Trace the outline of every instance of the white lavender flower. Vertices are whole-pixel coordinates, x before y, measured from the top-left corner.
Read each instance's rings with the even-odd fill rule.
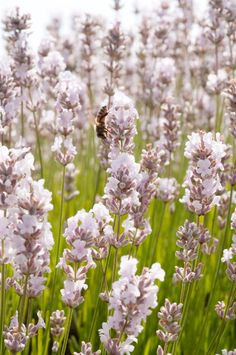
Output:
[[[207,90],[209,94],[213,95],[220,94],[223,90],[225,88],[228,77],[227,78],[227,74],[223,69],[219,69],[216,75],[212,73],[208,75],[207,84]]]
[[[172,303],[167,299],[165,299],[165,304],[161,308],[159,313],[158,311],[158,318],[160,319],[159,324],[163,330],[158,330],[156,333],[159,338],[164,342],[167,343],[176,341],[178,339],[178,335],[181,329],[179,322],[182,316],[182,310],[183,304]]]
[[[73,355],[97,355],[101,354],[101,351],[99,350],[94,352],[92,351],[92,347],[91,343],[85,343],[83,340],[81,346],[81,351],[79,353],[75,352],[74,353]]]
[[[56,106],[58,115],[56,123],[56,127],[57,134],[54,143],[52,147],[52,151],[56,152],[56,160],[61,164],[65,166],[72,162],[76,154],[76,149],[73,144],[71,134],[74,129],[73,123],[78,111],[80,108],[79,98],[80,88],[74,76],[69,72],[64,72],[59,75],[59,81],[56,87],[57,97],[57,101]]]
[[[107,206],[109,210],[116,214],[124,215],[128,213],[133,205],[140,203],[138,197],[138,193],[136,190],[137,185],[139,176],[139,172],[140,166],[134,161],[134,156],[127,153],[120,153],[115,159],[111,161],[111,167],[107,170],[111,175],[108,179],[107,183],[105,187],[105,193],[104,198]]]
[[[204,215],[211,210],[211,208],[219,203],[218,191],[220,191],[222,187],[220,181],[219,170],[223,170],[222,158],[226,155],[226,146],[221,139],[220,134],[216,134],[216,139],[214,139],[212,133],[206,133],[202,131],[198,133],[194,133],[190,136],[188,136],[189,140],[186,144],[185,151],[185,156],[190,160],[190,164],[185,181],[183,185],[185,188],[185,195],[182,197],[181,202],[187,205],[188,209],[199,215]]]
[[[45,324],[41,316],[41,314],[38,310],[37,314],[38,318],[38,322],[36,324],[30,323],[26,329],[26,327],[23,323],[19,325],[18,316],[18,312],[16,312],[16,314],[11,320],[9,327],[5,326],[3,334],[4,336],[4,343],[7,348],[8,349],[12,352],[14,353],[21,352],[24,350],[29,338],[35,336],[40,328],[45,328]]]
[[[50,258],[49,253],[54,243],[51,231],[51,227],[47,220],[48,212],[52,209],[51,200],[51,193],[43,187],[44,180],[34,181],[28,178],[16,191],[17,205],[10,216],[13,230],[10,240],[12,253],[12,263],[14,270],[14,275],[13,280],[21,280],[26,274],[28,279],[27,286],[27,293],[29,297],[36,297],[42,292],[45,287],[46,278],[43,277],[44,273],[49,272],[49,268]],[[13,281],[12,286],[16,284]]]
[[[87,212],[80,210],[74,217],[70,217],[67,221],[67,225],[64,233],[69,248],[64,249],[63,256],[60,260],[57,266],[65,271],[66,278],[63,289],[61,289],[62,301],[71,308],[77,308],[84,300],[82,294],[83,290],[87,290],[86,279],[88,270],[92,267],[96,266],[92,258],[92,248],[95,244],[95,240],[99,235],[99,227],[97,222],[93,215],[92,211]]]
[[[143,330],[142,321],[146,320],[147,316],[151,313],[151,308],[157,307],[157,296],[158,288],[154,282],[157,278],[163,282],[165,273],[158,263],[153,264],[150,269],[144,268],[140,276],[136,275],[138,261],[134,258],[130,258],[124,255],[121,259],[120,269],[119,273],[120,277],[118,281],[114,282],[112,286],[112,291],[109,300],[109,309],[113,310],[113,314],[109,316],[107,322],[102,323],[102,329],[99,330],[101,340],[108,352],[118,354],[129,354],[134,350],[134,346],[132,343],[137,342],[137,336]],[[115,332],[115,337],[111,336],[111,331]],[[123,340],[122,336],[126,338]]]
[[[157,184],[157,191],[156,195],[158,199],[162,200],[163,202],[167,202],[172,201],[178,196],[179,190],[179,184],[178,184],[176,179],[174,178],[159,178]]]

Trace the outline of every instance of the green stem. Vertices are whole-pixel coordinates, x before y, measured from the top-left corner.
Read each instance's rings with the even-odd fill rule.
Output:
[[[112,280],[112,284],[115,280],[116,274],[117,263],[118,259],[118,248],[115,248],[115,252],[114,256],[113,267]],[[120,212],[121,205],[121,201],[120,200],[119,209],[118,215],[117,230],[116,238],[117,242],[120,234],[121,219]]]
[[[214,233],[214,229],[217,215],[217,206],[214,207],[214,212],[213,217],[211,229],[211,235],[213,238]]]
[[[24,316],[25,306],[27,294],[27,287],[29,276],[30,275],[26,275],[25,278],[23,293],[21,301],[19,316],[19,322],[18,329],[20,332],[21,326],[24,320]]]
[[[99,294],[102,292],[103,286],[106,280],[106,275],[108,267],[111,251],[111,247],[109,247],[109,251],[108,254],[104,271],[102,269],[103,275],[103,277],[102,282],[100,286],[99,292],[96,303],[95,310],[94,312],[92,321],[89,334],[89,341],[90,343],[93,335],[93,332],[97,316],[98,312],[98,307],[100,299]]]
[[[112,284],[115,280],[116,275],[116,271],[118,256],[118,248],[115,248],[115,250],[113,264],[112,280]]]
[[[192,292],[192,285],[193,285],[192,283],[187,285],[187,289],[185,286],[185,289],[184,296],[182,296],[183,300],[183,311],[180,323],[181,329],[177,339],[176,340],[173,347],[172,353],[175,355],[177,347],[181,339],[184,328],[186,321],[186,317],[189,306],[189,304]]]
[[[203,334],[205,333],[205,330],[209,314],[210,308],[213,298],[215,291],[218,276],[220,269],[221,259],[227,236],[230,223],[231,213],[231,207],[233,195],[233,187],[231,187],[229,205],[228,209],[227,218],[224,235],[221,241],[221,244],[218,252],[217,259],[217,263],[215,271],[209,299],[206,310],[204,314],[204,318],[198,343],[198,347],[197,354],[200,354],[200,352]]]
[[[99,188],[99,184],[101,175],[101,167],[99,163],[99,167],[96,175],[96,181],[94,193],[92,204],[94,205],[96,198],[97,193]]]
[[[219,344],[221,338],[223,334],[226,324],[226,319],[227,313],[233,298],[235,287],[234,283],[232,283],[227,303],[221,325],[220,325],[216,331],[214,336],[210,344],[209,348],[207,352],[207,355],[210,354],[213,349],[216,350]]]
[[[66,168],[67,167],[63,166],[63,170],[61,188],[61,196],[60,207],[59,224],[58,237],[56,241],[56,250],[55,267],[52,269],[54,270],[53,275],[52,284],[51,295],[55,296],[55,292],[57,277],[58,269],[56,266],[58,262],[59,258],[60,250],[60,245],[62,230],[63,215],[64,205],[64,200],[65,180],[65,176]],[[50,319],[50,316],[52,312],[53,304],[52,300],[51,299],[49,310],[47,316],[46,338],[46,340],[44,350],[44,355],[48,354],[47,353],[49,342]]]
[[[33,115],[35,127],[36,138],[38,150],[40,166],[41,174],[41,176],[42,180],[44,176],[43,169],[43,161],[41,148],[40,137],[39,133],[37,120],[36,113],[37,112],[33,111]]]
[[[168,350],[168,345],[170,344],[167,343],[166,342],[163,350],[164,351],[164,355],[166,355]]]
[[[5,267],[4,260],[2,260],[1,271],[1,308],[0,327],[0,354],[3,354],[3,349],[4,345],[3,338],[3,331],[5,320],[5,316],[6,312],[5,307],[5,295],[6,297],[5,290]],[[2,259],[4,259],[4,240],[2,240]]]
[[[129,252],[129,260],[130,258],[131,257],[133,253],[133,249],[135,244],[135,241],[138,229],[136,228],[135,234],[134,234],[133,238]]]
[[[27,315],[26,328],[28,328],[28,324],[29,325],[32,318],[33,304],[33,298],[29,298],[28,303]],[[25,349],[23,353],[23,355],[28,355],[29,353],[30,346],[31,340],[31,339],[30,337],[26,345]]]
[[[58,236],[56,246],[56,253],[55,266],[56,266],[59,260],[60,249],[62,230],[64,205],[64,199],[65,181],[65,176],[66,168],[67,167],[63,166],[63,170],[61,188],[61,197],[60,206],[59,225]],[[52,290],[56,289],[55,288],[56,278],[56,270],[58,270],[59,269],[55,268],[54,279]],[[52,294],[54,294],[53,291]]]
[[[157,234],[154,241],[154,245],[152,250],[151,263],[150,265],[152,265],[155,260],[156,253],[158,242],[160,235],[160,234],[164,220],[164,217],[167,203],[165,202],[163,205],[162,212],[161,214],[159,228]]]
[[[65,333],[62,347],[61,354],[61,355],[65,355],[66,350],[69,336],[71,325],[73,313],[73,308],[70,308],[69,311],[67,324]]]
[[[177,339],[174,344],[173,349],[173,355],[176,353],[176,350],[181,338],[185,325],[191,298],[195,282],[193,281],[194,282],[188,284],[187,286],[187,290],[186,291],[186,286],[182,284],[180,296],[180,302],[178,303],[183,303],[183,309],[182,316],[180,322],[181,329]],[[197,266],[199,260],[200,250],[200,244],[198,247],[196,259],[194,261],[192,266],[192,270],[194,270]],[[197,222],[198,228],[200,225],[200,216],[197,216]],[[186,267],[186,263],[184,266],[184,273],[186,268]]]

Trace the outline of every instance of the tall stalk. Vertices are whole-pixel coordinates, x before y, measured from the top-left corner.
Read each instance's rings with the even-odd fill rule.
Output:
[[[177,339],[176,340],[173,346],[173,350],[172,351],[173,355],[175,355],[179,343],[183,332],[186,321],[186,317],[188,312],[190,302],[193,289],[194,281],[191,282],[193,283],[188,283],[187,287],[182,282],[180,295],[180,299],[179,303],[183,303],[183,309],[182,316],[180,322],[181,329]],[[199,245],[197,253],[197,256],[193,263],[192,267],[193,271],[195,269],[197,265],[199,260],[200,247]],[[197,225],[199,228],[200,224],[200,216],[197,216]],[[186,265],[185,264],[184,267],[184,271],[186,267]]]
[[[167,203],[165,201],[162,208],[162,209],[158,231],[155,237],[154,241],[154,245],[152,249],[151,260],[150,266],[155,260],[155,259],[157,248],[158,242],[160,235],[164,220],[165,212]]]
[[[97,299],[95,309],[93,316],[89,333],[89,341],[91,341],[93,336],[93,332],[97,317],[99,304],[100,298],[99,296],[103,289],[104,283],[106,283],[106,276],[109,263],[111,251],[111,246],[109,246],[109,250],[108,255],[106,261],[105,268],[104,270],[102,269],[103,276],[101,284],[99,289],[99,293]]]
[[[235,290],[235,286],[233,282],[232,284],[229,295],[225,310],[224,315],[224,316],[220,325],[217,329],[214,336],[213,337],[209,347],[206,355],[210,355],[213,351],[217,349],[219,343],[224,331],[226,324],[226,318],[227,312],[232,301],[234,296]]]
[[[217,258],[217,262],[213,280],[209,299],[207,306],[207,308],[204,314],[204,318],[198,343],[198,350],[197,354],[200,354],[200,348],[203,335],[204,334],[208,318],[210,309],[214,295],[218,276],[219,274],[220,269],[221,259],[227,236],[230,224],[231,213],[231,209],[233,194],[233,186],[231,186],[230,195],[229,205],[227,215],[227,219],[225,229],[225,231],[219,247]]]
[[[68,341],[69,337],[69,336],[71,325],[73,313],[73,308],[69,308],[68,320],[67,322],[64,338],[62,347],[60,355],[64,355],[66,351]]]
[[[3,339],[3,330],[5,322],[5,316],[6,312],[5,305],[5,296],[6,298],[5,289],[5,272],[4,253],[4,240],[1,241],[2,247],[2,256],[1,275],[1,305],[0,324],[0,354],[3,354],[3,348],[4,344]]]
[[[54,298],[55,292],[58,269],[56,266],[59,260],[60,249],[62,229],[63,218],[64,204],[64,198],[65,182],[65,178],[66,166],[63,166],[62,180],[61,187],[61,192],[60,209],[59,222],[58,237],[56,240],[56,251],[55,266],[53,269],[53,276],[52,283],[51,294]],[[50,301],[50,306],[48,311],[47,322],[46,335],[46,339],[44,351],[44,355],[46,355],[47,354],[49,338],[50,322],[50,316],[52,312],[53,305],[52,298]]]
[[[24,316],[25,306],[27,298],[27,287],[28,283],[29,275],[27,275],[26,274],[24,283],[23,294],[21,300],[19,314],[19,320],[18,331],[20,331],[22,323],[24,322]]]
[[[115,280],[116,274],[117,263],[118,259],[118,249],[116,246],[115,250],[113,264],[112,280],[112,284]],[[117,241],[119,236],[120,230],[120,212],[118,215],[117,235]]]

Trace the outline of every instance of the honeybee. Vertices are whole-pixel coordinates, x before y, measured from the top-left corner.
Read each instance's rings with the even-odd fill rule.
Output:
[[[108,114],[108,111],[107,106],[102,106],[100,110],[99,110],[97,114],[95,124],[96,122],[96,131],[97,137],[102,139],[106,139],[107,134],[107,130],[105,122],[105,119]]]

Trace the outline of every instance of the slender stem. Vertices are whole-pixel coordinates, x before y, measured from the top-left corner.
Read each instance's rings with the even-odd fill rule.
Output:
[[[191,284],[190,282],[187,286],[182,284],[180,296],[180,302],[178,303],[183,303],[183,309],[182,316],[180,322],[181,329],[177,339],[174,344],[173,349],[173,355],[176,353],[176,350],[181,338],[184,328],[186,321],[189,307],[192,293],[195,282],[193,280]],[[194,270],[197,266],[199,260],[200,250],[200,244],[198,247],[196,259],[194,261],[192,266],[192,270]],[[199,228],[200,224],[200,216],[197,216],[197,225]],[[184,265],[184,276],[186,271],[186,262]]]
[[[3,331],[5,320],[5,312],[6,314],[5,305],[5,295],[6,297],[5,290],[5,273],[4,254],[4,241],[3,239],[1,243],[2,245],[2,256],[1,275],[1,308],[0,327],[0,354],[3,354],[3,349],[4,345],[3,338]]]
[[[164,355],[166,355],[168,350],[168,345],[169,345],[166,341],[163,351],[164,351]]]
[[[115,280],[116,275],[116,271],[118,256],[118,248],[115,248],[114,258],[113,265],[112,280],[112,284]]]
[[[228,303],[227,303],[224,315],[224,317],[222,325],[222,329],[220,330],[216,340],[215,351],[217,350],[220,340],[223,335],[226,325],[226,318],[227,312],[231,304],[232,304],[235,291],[235,285],[233,282],[232,284],[229,297],[228,299]]]
[[[151,219],[151,225],[152,231],[150,237],[149,236],[148,251],[153,250],[152,249],[152,247],[154,235],[155,225],[156,227],[155,218],[155,212],[157,209],[158,205],[158,201],[156,197],[155,196],[152,210]],[[146,254],[145,266],[146,265],[149,263],[150,257],[150,253],[148,252]]]
[[[229,204],[226,224],[224,236],[223,235],[221,246],[219,250],[217,261],[217,264],[215,272],[214,277],[213,285],[211,293],[212,295],[211,299],[212,298],[215,290],[216,283],[220,268],[221,260],[222,255],[225,244],[227,238],[228,232],[230,226],[231,210],[232,201],[233,195],[233,187],[231,187]],[[210,304],[210,299],[209,302]]]
[[[123,326],[121,332],[120,332],[118,340],[118,344],[119,344],[122,338],[122,336],[126,327],[126,326],[128,322],[128,315],[127,315]]]
[[[180,296],[180,303],[183,303],[185,294],[186,284],[183,282],[182,281]],[[185,279],[186,272],[186,269],[187,265],[185,261],[184,264],[184,275],[183,275]]]
[[[58,237],[56,241],[56,250],[55,267],[52,269],[54,270],[53,275],[52,284],[51,295],[55,296],[55,292],[57,277],[58,269],[56,266],[58,262],[59,258],[60,250],[60,245],[62,229],[63,216],[64,204],[64,200],[65,180],[65,176],[66,168],[67,167],[63,166],[63,170],[61,188],[61,196],[60,207],[59,224]],[[49,340],[50,320],[50,316],[52,312],[53,304],[52,300],[51,299],[47,320],[46,337],[46,341],[44,349],[44,355],[48,354],[47,353]]]
[[[185,325],[187,312],[189,307],[189,303],[191,298],[192,290],[192,283],[190,284],[188,284],[186,288],[185,286],[185,290],[183,298],[183,311],[180,323],[181,329],[177,339],[176,340],[173,347],[172,353],[175,355],[177,347],[181,339],[181,338],[184,328]]]
[[[19,321],[18,330],[20,331],[22,323],[23,323],[24,319],[24,314],[25,306],[27,295],[27,287],[29,276],[30,275],[26,275],[25,278],[23,293],[21,301],[19,316]]]
[[[26,324],[26,328],[28,329],[28,325],[29,325],[32,318],[33,304],[33,298],[29,298],[28,301],[27,318]],[[25,349],[23,353],[23,355],[28,355],[29,353],[30,346],[31,340],[31,339],[30,337],[26,345]]]
[[[157,234],[154,241],[154,245],[152,250],[151,263],[152,264],[155,260],[156,253],[158,241],[160,236],[161,229],[164,221],[164,216],[166,208],[167,203],[165,202],[163,205],[162,212],[161,214],[159,228]]]
[[[200,354],[200,348],[203,335],[204,334],[208,318],[211,305],[215,291],[218,276],[220,269],[221,258],[227,237],[229,227],[230,223],[231,213],[231,207],[233,195],[233,187],[231,187],[229,205],[228,209],[227,218],[224,235],[221,241],[221,244],[218,252],[216,269],[215,270],[213,281],[210,293],[210,295],[206,310],[204,314],[204,318],[198,343],[198,350],[197,354]]]
[[[67,167],[63,166],[63,170],[61,188],[61,196],[60,207],[59,226],[57,242],[56,247],[56,256],[55,265],[57,265],[59,259],[60,249],[61,240],[63,219],[64,203],[64,199],[65,181],[65,176],[66,168]],[[52,289],[54,290],[56,279],[56,278],[54,275],[55,281],[54,279],[53,287]],[[55,276],[56,274],[56,270],[54,274]],[[56,269],[57,271],[57,268]]]
[[[92,200],[93,205],[94,205],[96,198],[97,193],[99,186],[100,179],[101,173],[101,167],[100,164],[96,175],[96,182],[94,191],[93,202]]]
[[[115,248],[115,252],[114,256],[113,267],[112,280],[112,284],[115,280],[116,274],[116,270],[118,258],[118,248]],[[121,202],[120,200],[119,209],[118,216],[117,229],[116,240],[118,241],[120,233],[121,219],[120,212],[121,206]]]
[[[38,150],[40,164],[41,172],[41,178],[45,177],[44,176],[43,171],[43,161],[41,147],[39,132],[38,127],[37,119],[35,111],[33,111],[34,120],[35,124],[36,135]]]
[[[234,283],[232,283],[226,307],[225,308],[224,316],[220,325],[217,329],[213,337],[207,352],[207,355],[211,353],[214,348],[216,349],[217,348],[220,341],[222,335],[224,331],[226,323],[226,317],[228,309],[232,300],[232,297],[234,293],[235,287]]]
[[[97,316],[98,312],[98,307],[100,299],[99,295],[101,292],[103,288],[103,286],[106,281],[106,275],[108,267],[111,251],[111,247],[109,247],[109,250],[106,262],[105,268],[106,269],[102,270],[103,274],[103,278],[101,283],[99,292],[96,303],[95,310],[94,312],[92,321],[89,334],[89,342],[91,341],[93,334],[93,332]]]
[[[211,236],[215,235],[214,234],[214,230],[217,214],[217,206],[215,206],[214,209],[213,219],[211,229]]]
[[[62,347],[61,354],[62,355],[64,355],[66,351],[68,341],[71,325],[73,313],[73,308],[70,308],[69,311],[67,324],[65,333]]]
[[[136,227],[136,230],[132,240],[131,246],[129,252],[129,260],[132,255],[133,251],[133,250],[135,243],[135,241],[138,229]]]
[[[37,120],[36,113],[37,112],[33,111],[33,115],[35,127],[36,137],[37,144],[39,157],[40,166],[41,174],[41,175],[42,180],[44,176],[43,169],[43,161],[41,148],[40,137],[39,133]]]

